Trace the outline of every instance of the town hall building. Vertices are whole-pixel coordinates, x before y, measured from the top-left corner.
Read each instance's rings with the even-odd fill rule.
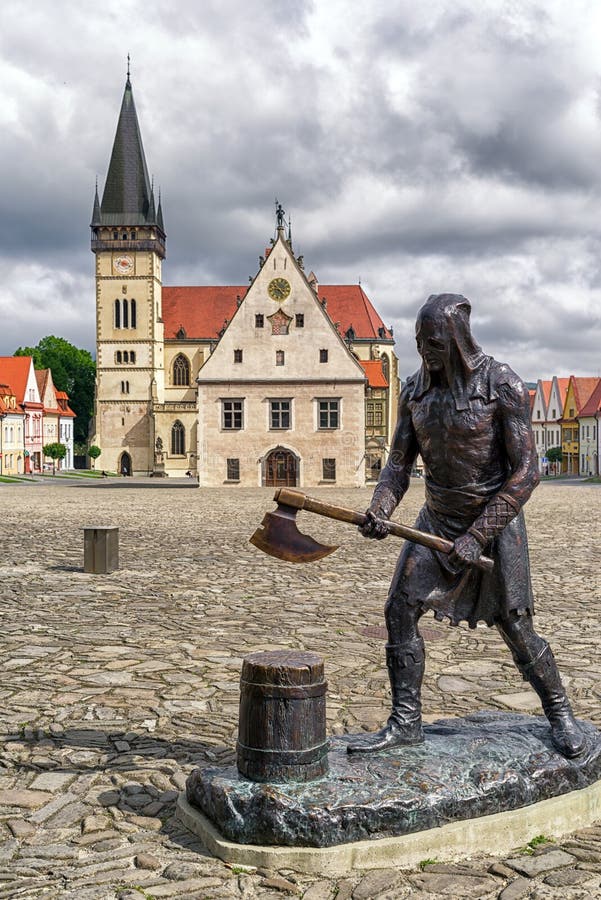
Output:
[[[103,468],[125,474],[194,475],[201,485],[359,486],[377,477],[385,461],[395,423],[399,391],[398,366],[391,329],[386,327],[360,285],[321,285],[313,272],[305,273],[303,258],[295,256],[281,206],[277,209],[275,229],[254,278],[245,286],[170,287],[163,284],[162,264],[166,254],[166,237],[161,200],[156,201],[148,173],[130,80],[128,75],[102,200],[96,191],[91,227],[96,266],[97,369],[95,415],[91,425],[91,442],[101,447]]]

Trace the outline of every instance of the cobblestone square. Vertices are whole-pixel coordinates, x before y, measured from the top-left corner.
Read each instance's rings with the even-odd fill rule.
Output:
[[[301,896],[313,900],[425,897],[601,898],[601,823],[555,843],[543,843],[503,860],[475,859],[451,865],[431,863],[416,871],[376,870],[333,881],[285,872],[239,872],[210,857],[173,817],[175,798],[194,766],[233,763],[238,706],[238,679],[243,656],[253,650],[286,648],[314,650],[326,658],[329,730],[335,734],[379,727],[388,712],[388,682],[384,662],[383,605],[400,543],[365,541],[353,528],[307,514],[300,516],[300,528],[340,550],[319,562],[297,567],[262,555],[247,540],[271,504],[272,489],[206,489],[77,482],[70,484],[0,485],[0,600],[2,608],[0,782],[0,898],[205,898]],[[577,715],[601,725],[601,584],[600,571],[601,490],[595,486],[543,483],[526,506],[538,629],[551,642]],[[520,677],[496,630],[447,627],[428,617],[422,621],[428,656],[423,698],[426,720],[488,708],[539,712],[537,697]],[[114,524],[120,528],[120,569],[109,576],[83,573],[83,527]],[[311,494],[360,509],[368,505],[371,490],[311,490]],[[396,517],[411,525],[423,498],[423,484],[416,479]]]

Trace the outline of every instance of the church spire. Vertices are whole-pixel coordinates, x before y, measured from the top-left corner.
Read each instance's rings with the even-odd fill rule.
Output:
[[[124,226],[143,225],[150,222],[148,216],[151,209],[151,187],[133,95],[129,71],[129,56],[127,78],[100,210],[102,224]]]

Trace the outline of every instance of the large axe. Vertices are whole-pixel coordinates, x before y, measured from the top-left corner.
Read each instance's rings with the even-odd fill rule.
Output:
[[[360,526],[366,522],[367,515],[348,508],[336,506],[317,499],[306,496],[303,492],[280,487],[275,493],[274,498],[278,505],[276,510],[266,513],[261,524],[250,538],[250,542],[269,555],[291,562],[311,562],[322,558],[339,549],[335,546],[323,545],[299,530],[296,523],[297,510],[306,510],[326,517]],[[402,524],[386,520],[390,534],[447,554],[453,550],[454,545],[452,541]],[[494,565],[492,558],[482,556],[471,564],[485,571],[491,571]]]

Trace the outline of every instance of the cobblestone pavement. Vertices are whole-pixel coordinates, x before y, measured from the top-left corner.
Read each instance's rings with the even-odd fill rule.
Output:
[[[502,859],[478,858],[451,865],[424,864],[420,870],[355,872],[337,881],[284,872],[240,872],[210,857],[173,817],[174,801],[192,767],[233,761],[240,666],[246,652],[272,648],[307,648],[325,655],[329,683],[328,720],[333,733],[375,728],[385,719],[388,705],[382,634],[383,604],[396,557],[394,540],[367,542],[348,526],[306,516],[304,529],[342,548],[321,562],[300,567],[271,560],[248,544],[248,537],[271,502],[271,490],[118,490],[107,484],[0,485],[0,607],[2,611],[0,777],[0,898],[230,898],[301,896],[308,900],[426,897],[495,898],[601,898],[601,823],[553,843],[540,843]],[[541,485],[527,507],[539,630],[550,637],[578,714],[601,724],[601,595],[599,573],[600,494],[596,488]],[[539,710],[536,698],[520,679],[496,632],[482,627],[453,629],[425,619],[428,656],[423,703],[429,720],[488,707],[526,711]],[[83,574],[83,525],[119,525],[121,570],[106,577]],[[311,492],[361,509],[366,505],[370,490]],[[423,496],[423,485],[414,482],[398,517],[411,523]]]

